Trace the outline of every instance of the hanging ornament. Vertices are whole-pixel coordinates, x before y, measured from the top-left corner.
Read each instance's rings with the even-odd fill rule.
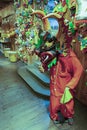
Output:
[[[14,8],[16,9],[20,7],[20,2],[14,2]]]
[[[21,16],[17,18],[17,23],[21,25],[23,22],[23,17]]]
[[[46,6],[48,2],[48,0],[41,0],[43,1]]]
[[[36,0],[36,2],[38,5],[41,1],[42,0]]]
[[[28,7],[28,3],[27,0],[23,0],[23,7],[27,8]]]
[[[19,30],[17,28],[15,31],[16,34],[19,34]]]
[[[27,38],[28,36],[29,38],[30,32],[30,31],[28,31],[25,33]]]
[[[28,17],[29,16],[29,12],[26,8],[25,10],[22,10],[21,15],[24,17]]]
[[[75,32],[75,26],[73,22],[71,20],[69,23],[69,28],[68,28],[71,33],[74,34],[75,34],[76,30]]]
[[[33,4],[33,0],[28,0],[28,5],[31,4],[29,5]]]

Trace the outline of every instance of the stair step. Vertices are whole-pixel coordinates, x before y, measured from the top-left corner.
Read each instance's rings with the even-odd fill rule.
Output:
[[[42,84],[37,78],[27,71],[27,66],[23,66],[25,67],[21,67],[18,69],[18,73],[23,79],[34,91],[38,93],[46,96],[50,96],[50,91],[48,87],[48,86]]]
[[[28,65],[27,68],[27,70],[31,73],[37,77],[35,78],[37,78],[43,82],[44,83],[48,85],[49,87],[50,80],[49,75],[46,73],[41,73],[38,68],[34,65],[30,65],[32,66]]]

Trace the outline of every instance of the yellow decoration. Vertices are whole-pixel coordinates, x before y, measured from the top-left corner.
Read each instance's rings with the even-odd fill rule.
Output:
[[[3,53],[4,51],[4,56],[7,57],[9,57],[9,54],[10,48],[4,48]]]
[[[12,62],[16,62],[17,60],[17,52],[15,51],[10,51],[9,54],[9,60]]]

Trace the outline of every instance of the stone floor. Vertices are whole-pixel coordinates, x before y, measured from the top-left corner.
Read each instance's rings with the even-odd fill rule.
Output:
[[[49,98],[47,98],[39,94],[34,92],[19,76],[17,72],[17,69],[20,67],[26,65],[20,61],[19,61],[16,63],[12,63],[6,58],[1,55],[0,58],[0,130],[87,130],[87,106],[84,105],[75,99],[75,113],[74,122],[73,126],[69,126],[68,124],[60,125],[56,125],[50,120],[49,115],[48,108],[49,102]]]

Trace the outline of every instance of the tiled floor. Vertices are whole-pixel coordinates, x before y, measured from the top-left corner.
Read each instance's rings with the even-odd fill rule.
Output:
[[[42,96],[36,93],[21,79],[17,73],[17,69],[25,64],[19,61],[16,63],[12,63],[6,58],[2,58],[4,57],[0,56],[0,130],[87,130],[87,106],[85,106],[76,100],[75,101],[75,112],[74,125],[72,126],[68,126],[67,124],[55,126],[51,120],[50,121],[48,110],[49,99],[45,99],[47,98]]]

